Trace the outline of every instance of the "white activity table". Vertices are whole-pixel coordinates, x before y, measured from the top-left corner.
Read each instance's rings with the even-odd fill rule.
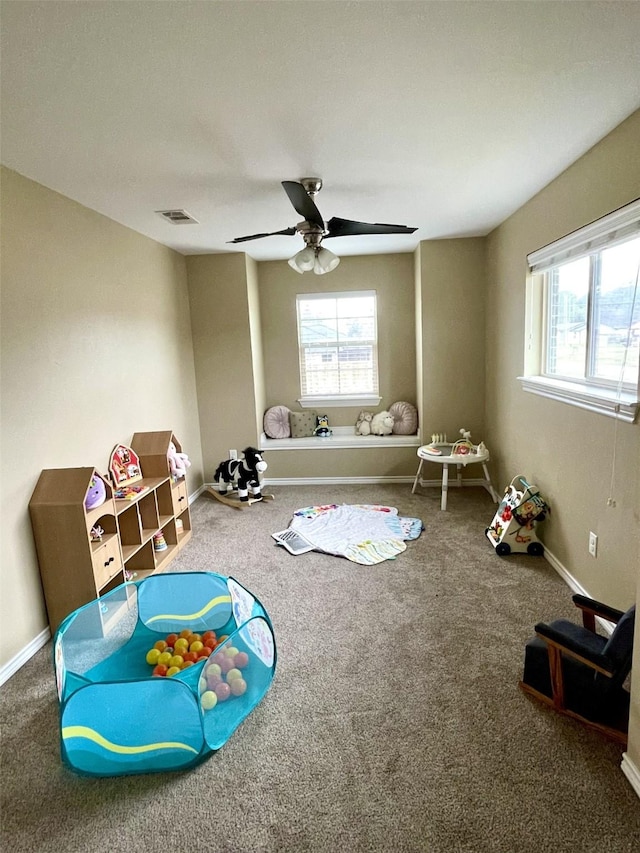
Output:
[[[456,486],[462,487],[462,468],[472,464],[481,464],[484,475],[484,484],[495,502],[499,504],[499,498],[492,485],[487,465],[490,458],[489,451],[485,448],[464,454],[451,454],[453,443],[425,445],[418,448],[417,454],[420,459],[418,470],[413,484],[412,493],[414,493],[418,484],[424,462],[430,462],[442,465],[441,511],[447,509],[447,497],[449,482],[449,464],[456,464],[457,471]],[[440,455],[430,452],[434,448],[440,451]]]

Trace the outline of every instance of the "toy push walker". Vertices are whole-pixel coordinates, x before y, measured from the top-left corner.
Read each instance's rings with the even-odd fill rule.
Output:
[[[484,532],[500,557],[514,552],[540,556],[544,553],[544,546],[538,539],[536,533],[536,523],[543,521],[550,508],[540,495],[537,487],[528,483],[522,475],[516,475],[506,489],[504,496],[494,516],[492,523]]]

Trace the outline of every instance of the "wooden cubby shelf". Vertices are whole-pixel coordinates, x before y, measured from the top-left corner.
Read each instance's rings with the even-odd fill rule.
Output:
[[[135,433],[131,446],[138,456],[144,479],[134,484],[145,488],[131,500],[115,500],[112,484],[94,468],[44,469],[41,474],[29,504],[29,508],[46,604],[52,633],[72,611],[111,590],[126,580],[138,579],[166,568],[192,536],[187,486],[184,477],[175,481],[170,474],[167,453],[171,441],[181,451],[181,446],[171,431]],[[97,477],[105,483],[106,499],[100,506],[87,510],[84,501],[91,483]],[[155,550],[154,538],[160,533],[167,547],[162,550]],[[90,530],[98,526],[103,530],[100,541],[93,541]]]

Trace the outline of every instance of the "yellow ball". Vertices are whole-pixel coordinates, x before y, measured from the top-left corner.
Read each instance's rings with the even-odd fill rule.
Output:
[[[161,652],[157,660],[157,664],[169,665],[169,663],[172,657],[171,653],[165,652]]]
[[[167,671],[166,675],[170,677],[180,672],[180,668],[176,666],[171,666]]]
[[[218,699],[216,693],[212,691],[207,691],[201,695],[201,704],[202,708],[206,711],[213,709],[217,703]]]
[[[146,661],[148,664],[153,666],[157,665],[161,652],[157,648],[152,648],[147,652],[146,657]]]
[[[169,664],[170,667],[181,667],[184,662],[184,658],[181,655],[177,654],[171,657]]]
[[[233,668],[227,672],[227,683],[231,683],[234,679],[243,678],[242,674],[240,670],[236,668]]]
[[[197,640],[193,642],[192,642],[190,646],[189,645],[189,650],[193,652],[197,652],[201,650],[204,646],[204,645],[201,641]]]

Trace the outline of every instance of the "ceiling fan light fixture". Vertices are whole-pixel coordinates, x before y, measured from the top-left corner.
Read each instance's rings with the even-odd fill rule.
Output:
[[[313,268],[314,273],[318,275],[323,275],[335,269],[340,262],[340,258],[328,249],[322,247],[317,250],[315,261]]]
[[[295,271],[301,274],[305,272],[313,270],[316,262],[314,247],[306,246],[290,259],[288,263]]]

